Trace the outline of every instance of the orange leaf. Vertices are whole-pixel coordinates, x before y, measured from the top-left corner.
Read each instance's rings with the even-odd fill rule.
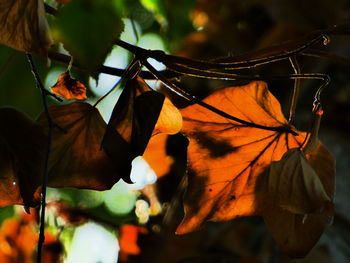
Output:
[[[110,160],[102,148],[101,143],[106,127],[106,125],[98,110],[94,107],[87,103],[76,102],[66,105],[49,107],[54,122],[67,132],[56,129],[54,131],[49,170],[49,180],[48,185],[52,187],[72,187],[99,190],[106,190],[113,186],[120,178]],[[43,114],[39,118],[39,122],[45,126],[48,124]]]
[[[181,130],[182,124],[182,116],[180,112],[172,103],[168,98],[165,98],[160,114],[154,129],[153,131],[153,135],[160,133],[172,134],[176,134],[177,133]]]
[[[166,147],[166,142],[168,138],[168,134],[159,134],[157,135],[152,137],[149,142],[143,156],[142,156],[147,162],[155,172],[158,178],[159,178],[167,174],[170,170],[170,168],[173,163],[173,158],[168,155],[167,156]]]
[[[36,246],[37,240],[37,235],[36,230],[34,226],[31,222],[26,222],[21,219],[7,219],[3,224],[1,229],[0,236],[0,256],[1,262],[15,262],[32,263],[33,253]]]
[[[34,206],[38,204],[40,200],[39,186],[41,185],[45,156],[47,139],[41,126],[20,112],[10,108],[2,108],[0,111],[0,122],[2,123],[0,131],[0,177],[1,181],[0,192],[0,206],[15,204],[24,204],[27,206]]]
[[[35,53],[43,55],[46,55],[47,50],[52,43],[51,37],[49,35],[49,28],[46,20],[43,0],[2,0],[0,4],[0,43],[4,44],[16,49],[30,53]]]
[[[80,82],[75,79],[71,78],[69,71],[66,72],[61,74],[58,79],[54,86],[50,88],[53,93],[67,100],[76,99],[80,100],[87,99],[86,92],[86,87]]]
[[[126,224],[121,227],[120,232],[120,236],[119,240],[120,246],[120,260],[124,262],[128,259],[129,255],[137,255],[141,253],[140,248],[137,243],[139,233],[143,234],[147,234],[147,229],[142,227],[137,226],[128,224]]]
[[[207,104],[216,106],[223,111],[242,120],[269,127],[290,127],[297,135],[282,130],[276,131],[255,128],[220,116],[198,105],[192,105],[182,110],[184,121],[182,132],[190,139],[188,151],[188,187],[185,197],[185,216],[176,233],[184,233],[192,231],[200,227],[207,220],[218,221],[227,220],[242,216],[257,215],[265,215],[264,210],[270,206],[266,183],[268,168],[272,162],[279,161],[286,152],[292,148],[300,148],[305,138],[305,134],[297,131],[289,126],[282,113],[280,105],[276,99],[268,90],[265,82],[253,82],[245,86],[225,88],[214,93],[204,100]],[[333,194],[321,195],[329,187],[330,181],[334,182],[334,173],[326,174],[330,179],[326,180],[315,170],[317,175],[322,183],[323,188],[319,190],[322,202],[310,206],[319,210],[326,209]],[[333,159],[327,157],[325,165],[332,166]],[[301,199],[308,198],[305,193]],[[277,217],[273,218],[278,221],[282,219]],[[277,203],[276,208],[282,209]],[[298,185],[298,187],[305,187],[305,185]],[[321,157],[316,155],[316,159]]]

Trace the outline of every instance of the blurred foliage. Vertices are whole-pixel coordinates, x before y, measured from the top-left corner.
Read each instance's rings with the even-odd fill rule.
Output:
[[[56,33],[61,36],[67,50],[78,57],[80,62],[88,71],[73,70],[73,75],[88,86],[90,72],[96,78],[96,69],[111,51],[113,39],[124,29],[121,17],[129,18],[140,28],[139,33],[143,35],[149,33],[157,34],[170,52],[193,58],[209,59],[247,52],[291,39],[295,39],[309,32],[350,21],[350,3],[346,0],[279,1],[275,0],[256,1],[221,0],[217,1],[205,0],[122,0],[104,1],[78,0],[64,1],[46,0],[48,4],[62,10],[62,18],[56,19],[49,15],[50,24],[55,24]],[[129,262],[202,262],[282,262],[293,262],[280,253],[259,218],[239,219],[222,224],[210,223],[201,231],[184,236],[175,236],[172,232],[181,219],[182,208],[176,203],[183,190],[180,183],[185,169],[186,142],[180,135],[168,139],[167,150],[175,160],[168,175],[163,177],[157,182],[156,191],[161,201],[173,215],[164,225],[162,216],[152,217],[146,225],[148,232],[140,232],[137,241],[142,254],[126,257]],[[332,81],[323,94],[325,113],[320,136],[337,159],[337,181],[336,214],[334,223],[316,247],[304,260],[292,261],[303,263],[316,262],[325,263],[350,261],[349,235],[350,223],[350,204],[348,200],[350,185],[348,178],[350,141],[349,137],[350,125],[350,62],[329,56],[318,58],[306,57],[300,58],[302,72],[320,72],[330,74]],[[72,189],[54,190],[50,196],[53,210],[60,211],[64,217],[62,240],[68,244],[74,235],[67,225],[73,226],[92,221],[117,229],[124,224],[138,224],[133,206],[124,213],[112,213],[116,206],[124,206],[123,199],[148,199],[142,194],[116,193],[114,188],[106,193]],[[1,45],[0,50],[0,107],[12,106],[35,119],[42,110],[41,95],[35,84],[24,54]],[[306,112],[313,106],[302,101],[311,101],[318,84],[314,81],[303,81],[296,125],[304,130],[311,116]],[[206,96],[209,92],[232,83],[215,80],[205,80],[183,77],[181,87],[200,97]],[[343,58],[350,58],[350,36],[332,36],[330,44],[326,48],[327,53],[337,55]],[[265,75],[288,74],[293,72],[288,62],[279,62],[266,65],[257,69],[238,71],[243,74],[260,74]],[[269,82],[272,91],[287,109],[293,81],[283,80]],[[60,68],[63,73],[65,65],[37,56],[38,67],[43,80],[55,69]],[[0,222],[22,213],[11,207],[0,208]],[[179,106],[183,101],[171,95]],[[60,45],[52,48],[66,53]],[[63,226],[53,220],[53,227]],[[90,89],[90,99],[95,99]],[[50,98],[50,104],[57,103]]]
[[[74,0],[66,5],[59,13],[57,17],[54,21],[52,32],[54,39],[63,43],[65,48],[83,65],[91,75],[96,76],[96,70],[103,62],[113,46],[113,40],[119,36],[123,29],[123,25],[119,8],[110,1],[106,0],[95,1],[91,0]]]

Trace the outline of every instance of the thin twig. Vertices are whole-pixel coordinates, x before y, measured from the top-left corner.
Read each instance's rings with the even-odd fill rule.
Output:
[[[133,59],[131,63],[129,65],[124,71],[120,78],[115,84],[107,93],[102,96],[94,103],[93,107],[95,107],[106,97],[112,92],[113,92],[118,85],[119,85],[122,80],[126,78],[126,77],[134,66],[138,61],[137,59]]]
[[[115,76],[122,76],[125,70],[123,69],[116,68],[103,65],[101,65],[98,70],[98,73],[102,73]],[[48,51],[48,57],[53,60],[56,61],[61,62],[65,64],[69,64],[71,57],[67,55],[52,51]],[[153,74],[152,74],[148,71],[141,71],[139,75],[141,77],[144,79],[149,80],[156,80],[156,79]],[[165,70],[161,72],[168,78],[175,78],[180,76],[183,75],[170,70]],[[81,70],[85,70],[84,66],[80,65],[77,61],[73,61],[73,66]]]
[[[301,80],[299,79],[295,79],[294,82],[293,94],[292,97],[291,104],[289,112],[289,116],[288,123],[291,123],[293,120],[295,116],[296,107],[299,95],[301,83]],[[289,58],[289,59],[295,74],[300,74],[301,72],[301,70],[298,62],[295,56],[293,56]]]
[[[48,94],[43,84],[39,74],[34,60],[31,54],[26,54],[29,63],[36,82],[37,87],[39,88],[41,92],[45,115],[47,119],[48,123],[48,132],[46,153],[45,157],[44,170],[42,180],[41,208],[39,238],[37,246],[37,255],[36,262],[41,263],[42,252],[42,248],[45,240],[45,218],[46,196],[46,191],[48,179],[48,168],[51,149],[52,133],[54,125],[49,109],[47,99]]]

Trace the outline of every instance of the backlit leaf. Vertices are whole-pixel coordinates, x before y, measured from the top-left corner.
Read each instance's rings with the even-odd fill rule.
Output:
[[[0,176],[1,180],[0,193],[0,206],[15,204],[24,204],[27,206],[36,206],[40,200],[40,196],[38,188],[41,184],[41,179],[43,172],[47,139],[40,125],[14,109],[8,108],[2,108],[0,111],[0,121],[2,124],[0,130]]]
[[[0,43],[7,45],[18,50],[30,53],[35,53],[43,55],[46,55],[47,50],[52,43],[52,41],[49,35],[49,31],[48,24],[46,20],[43,0],[2,0],[0,3]]]
[[[141,78],[136,78],[128,80],[121,95],[116,104],[113,110],[102,144],[108,155],[112,158],[115,165],[120,170],[124,181],[131,183],[130,177],[131,163],[134,158],[143,154],[154,129],[164,102],[164,96],[161,94],[152,90]]]
[[[167,174],[170,170],[170,168],[174,161],[172,157],[168,155],[167,156],[166,147],[166,142],[168,138],[168,134],[159,134],[157,135],[152,137],[149,142],[145,151],[142,157],[143,157],[155,172],[158,178],[159,178]]]
[[[49,181],[48,185],[52,187],[72,187],[99,190],[105,190],[111,188],[120,178],[114,168],[110,160],[102,148],[101,143],[106,127],[106,125],[98,110],[94,107],[87,103],[75,102],[67,105],[55,106],[50,107],[50,111],[54,122],[65,131],[54,129],[49,171]],[[47,126],[46,120],[42,114],[38,120],[42,125]]]
[[[160,133],[172,134],[176,134],[177,133],[181,130],[182,124],[182,116],[180,112],[172,103],[168,98],[165,98],[159,117],[153,131],[153,135]]]
[[[257,215],[265,215],[266,210],[271,205],[266,184],[268,172],[271,163],[280,160],[286,152],[293,148],[300,148],[305,138],[305,134],[297,131],[288,125],[282,113],[280,105],[276,99],[268,90],[264,82],[253,82],[245,86],[225,88],[214,93],[204,100],[207,104],[212,105],[225,112],[243,120],[270,127],[289,127],[298,135],[283,130],[275,131],[254,128],[220,116],[198,105],[192,105],[182,110],[184,121],[182,132],[190,139],[188,151],[188,187],[185,197],[185,216],[176,233],[186,233],[201,227],[206,220],[219,221],[227,220],[242,216]],[[334,184],[334,171],[327,170],[326,174],[321,174],[313,166],[307,155],[306,159],[316,171],[310,176],[318,176],[319,180],[311,177],[304,183],[298,175],[289,176],[289,180],[296,179],[300,182],[295,186],[285,177],[289,187],[293,187],[292,191],[297,187],[307,187],[307,191],[297,190],[303,195],[299,200],[309,198],[308,193],[319,195],[310,200],[308,204],[297,208],[299,201],[292,201],[286,202],[287,197],[280,198],[285,200],[279,204],[288,204],[292,211],[298,210],[307,212],[325,210],[330,203],[334,192],[328,192],[328,188],[333,189],[330,185]],[[326,157],[324,166],[332,167],[333,159]],[[323,158],[316,151],[313,159]],[[274,220],[279,223],[283,218],[279,218],[276,213]],[[275,203],[276,210],[283,208]],[[323,180],[324,175],[330,178]],[[313,185],[316,181],[318,186]]]
[[[70,75],[69,71],[66,72],[61,74],[60,75],[55,85],[50,88],[53,93],[67,100],[75,99],[84,100],[82,99],[87,99],[86,92],[86,88],[82,83],[77,80],[72,78]]]

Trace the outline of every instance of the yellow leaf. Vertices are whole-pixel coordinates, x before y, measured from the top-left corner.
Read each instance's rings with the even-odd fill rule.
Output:
[[[161,111],[154,129],[153,131],[153,135],[160,133],[172,134],[176,134],[177,133],[181,130],[182,124],[182,116],[180,112],[172,103],[168,98],[165,98]]]

